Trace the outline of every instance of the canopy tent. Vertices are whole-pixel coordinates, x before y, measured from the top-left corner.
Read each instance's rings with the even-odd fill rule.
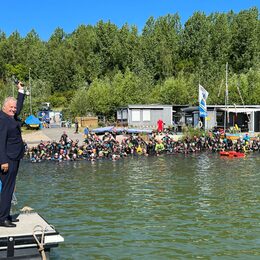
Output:
[[[38,118],[33,115],[31,115],[27,117],[25,121],[25,124],[33,128],[39,128],[41,124],[41,122]]]

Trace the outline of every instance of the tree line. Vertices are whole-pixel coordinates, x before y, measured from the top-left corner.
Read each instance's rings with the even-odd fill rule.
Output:
[[[183,104],[198,105],[198,84],[204,86],[209,93],[208,104],[223,104],[225,92],[225,70],[227,61],[229,65],[228,77],[229,95],[229,104],[260,104],[260,33],[259,10],[255,7],[243,10],[238,13],[231,11],[227,13],[212,13],[208,15],[202,12],[196,12],[182,25],[179,14],[170,14],[157,18],[150,17],[140,33],[137,27],[125,24],[120,28],[110,22],[99,21],[95,26],[89,25],[81,25],[68,35],[62,28],[57,28],[50,37],[48,41],[42,41],[34,29],[23,38],[16,30],[8,38],[4,32],[0,30],[0,102],[8,95],[13,95],[15,91],[12,79],[13,75],[25,82],[31,91],[33,113],[37,111],[41,102],[50,102],[55,107],[62,108],[66,117],[83,116],[90,114],[109,117],[113,117],[117,108],[131,104]],[[26,100],[25,111],[29,112],[29,99]]]

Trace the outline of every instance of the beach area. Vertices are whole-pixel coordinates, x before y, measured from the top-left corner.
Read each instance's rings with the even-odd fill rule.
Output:
[[[63,134],[64,130],[72,140],[79,140],[80,145],[84,140],[84,136],[83,132],[75,133],[74,134],[75,129],[73,128],[60,128],[54,127],[56,128],[44,128],[40,130],[36,130],[32,132],[22,132],[22,136],[23,140],[27,143],[28,147],[31,147],[37,145],[42,141],[44,142],[51,141],[59,141],[62,134]]]

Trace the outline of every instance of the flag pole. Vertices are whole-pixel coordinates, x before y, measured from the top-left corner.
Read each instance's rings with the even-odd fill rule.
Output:
[[[228,94],[228,61],[226,64],[226,83],[225,98],[225,111],[224,126],[224,130],[225,132],[228,126],[229,119],[228,106],[229,99]]]

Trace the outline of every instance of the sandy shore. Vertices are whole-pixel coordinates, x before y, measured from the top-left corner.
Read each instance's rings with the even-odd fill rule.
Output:
[[[29,147],[31,147],[37,145],[42,141],[44,142],[51,141],[59,141],[62,134],[65,132],[67,133],[68,137],[74,141],[78,140],[79,144],[83,144],[85,139],[85,137],[83,133],[82,132],[76,133],[75,134],[74,129],[62,128],[50,128],[48,129],[43,129],[28,133],[22,133],[23,140],[27,143]],[[120,142],[126,137],[122,135],[118,135],[116,139]]]
[[[40,130],[36,131],[38,132],[26,133],[24,134],[23,132],[22,136],[24,141],[29,143],[32,142],[40,142],[41,140],[46,141],[50,141],[51,139]]]

